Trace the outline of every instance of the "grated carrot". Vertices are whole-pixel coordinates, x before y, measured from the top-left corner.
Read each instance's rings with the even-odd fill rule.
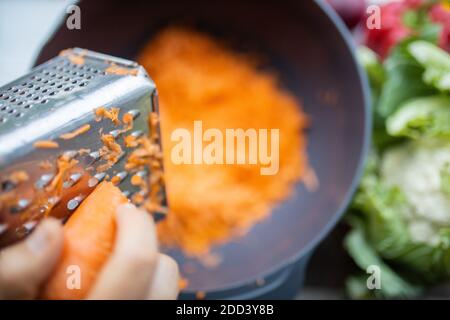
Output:
[[[58,148],[59,146],[59,144],[57,142],[49,140],[41,140],[37,141],[32,145],[36,148],[49,149]]]
[[[95,110],[96,120],[99,121],[103,118],[106,118],[111,120],[115,125],[119,125],[120,124],[119,115],[119,108],[112,108],[108,109],[104,107],[100,107]]]
[[[195,31],[170,27],[161,32],[142,49],[138,60],[148,71],[157,84],[160,98],[161,136],[164,147],[165,179],[170,207],[167,218],[158,224],[159,239],[164,245],[179,247],[187,254],[197,256],[205,255],[213,245],[224,243],[235,237],[244,233],[256,223],[269,216],[273,208],[291,194],[294,185],[301,180],[307,167],[306,140],[303,131],[308,125],[307,117],[302,113],[301,104],[293,95],[281,87],[275,74],[259,70],[252,57],[234,52],[209,36]],[[222,130],[229,128],[280,128],[280,167],[277,175],[271,176],[261,176],[259,166],[243,165],[176,165],[171,162],[171,151],[176,142],[171,142],[171,133],[178,128],[190,128],[195,120],[202,120],[204,127]],[[130,167],[135,167],[139,160],[136,153],[135,162],[126,163]]]
[[[121,67],[115,64],[116,63],[111,63],[111,64],[107,69],[106,67],[105,72],[109,74],[124,75],[131,75],[136,76],[138,73],[138,69],[132,69]]]
[[[81,127],[71,132],[67,133],[61,135],[60,138],[64,140],[69,140],[78,136],[85,133],[90,130],[91,126],[88,124],[86,124]]]

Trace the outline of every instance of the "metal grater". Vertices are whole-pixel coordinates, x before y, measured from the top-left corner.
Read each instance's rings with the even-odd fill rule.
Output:
[[[50,215],[65,220],[101,181],[107,179],[116,184],[130,200],[149,209],[158,219],[164,215],[166,203],[165,190],[162,175],[162,158],[159,131],[157,95],[155,85],[141,66],[134,62],[76,48],[63,51],[60,55],[35,68],[28,74],[0,88],[0,247],[9,244],[27,235],[44,215]],[[141,156],[142,162],[130,162],[133,156]],[[111,139],[113,148],[106,147]],[[118,111],[118,122],[113,115]],[[147,149],[143,148],[143,142],[147,142]],[[123,152],[118,152],[118,144]]]

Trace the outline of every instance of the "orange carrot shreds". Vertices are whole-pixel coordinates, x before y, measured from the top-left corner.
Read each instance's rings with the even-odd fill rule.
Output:
[[[64,140],[69,140],[76,137],[89,131],[91,127],[89,124],[86,124],[81,127],[71,132],[67,133],[61,135],[60,138]]]
[[[167,207],[160,204],[161,202],[161,200],[154,201],[150,200],[144,200],[144,202],[142,204],[144,209],[151,213],[157,212],[162,214],[167,215],[169,211]]]
[[[185,277],[180,277],[178,284],[179,288],[180,292],[181,291],[187,288],[189,284],[189,283],[188,279],[184,278]]]
[[[46,188],[47,193],[48,192],[55,191],[59,192],[62,190],[64,181],[66,180],[69,174],[71,169],[78,163],[78,160],[74,159],[70,159],[66,157],[63,155],[58,158],[56,163],[57,167],[57,173],[54,177],[50,183]]]
[[[138,69],[135,68],[133,69],[121,67],[115,64],[116,63],[111,63],[111,64],[109,67],[105,69],[105,72],[109,74],[124,75],[129,75],[136,76],[138,73]]]
[[[113,183],[115,185],[119,184],[121,180],[122,179],[118,176],[113,176],[111,179],[111,183]]]
[[[81,53],[74,53],[73,50],[67,49],[66,50],[62,50],[59,55],[62,56],[67,57],[71,63],[78,65],[83,65],[85,62],[85,57],[87,53],[84,49]]]
[[[301,181],[307,165],[305,130],[308,124],[300,103],[293,94],[282,88],[276,74],[261,70],[250,55],[236,53],[211,37],[199,32],[174,27],[170,27],[157,34],[141,52],[138,61],[152,76],[158,86],[160,108],[161,136],[164,147],[164,176],[170,210],[165,220],[158,224],[158,236],[163,245],[180,248],[189,255],[199,256],[208,252],[211,246],[223,243],[244,233],[257,223],[269,216],[273,208],[290,196],[295,185]],[[216,128],[223,132],[228,128],[279,128],[279,172],[272,176],[260,175],[260,165],[205,165],[174,164],[171,160],[171,151],[177,142],[171,141],[171,133],[178,128],[191,128],[195,120],[201,120],[205,128]],[[126,164],[130,167],[140,166],[139,156],[134,158]]]
[[[159,117],[157,113],[155,112],[151,112],[149,115],[148,124],[149,122],[149,128],[151,133],[151,137],[152,139],[159,138],[158,123],[159,125]]]
[[[23,170],[20,170],[12,172],[7,179],[15,185],[17,185],[23,182],[25,182],[29,180],[29,176],[27,172]]]
[[[100,154],[102,158],[105,162],[97,167],[97,172],[102,172],[107,170],[113,166],[120,158],[122,154],[122,147],[115,140],[114,135],[101,135],[101,141],[103,142],[103,146],[100,150]]]
[[[101,136],[101,140],[106,148],[110,151],[116,153],[121,153],[122,150],[120,145],[116,142],[114,136],[109,134],[106,134]]]
[[[142,193],[138,192],[137,192],[133,194],[131,198],[132,203],[136,205],[141,205],[144,201],[145,199]]]
[[[71,55],[67,57],[69,58],[67,59],[69,59],[71,63],[79,65],[83,65],[85,62],[85,60],[83,56],[79,55]]]
[[[138,146],[138,138],[134,136],[130,135],[129,135],[124,138],[124,143],[127,148],[130,148]]]
[[[133,186],[138,186],[142,185],[142,184],[144,181],[142,177],[137,175],[133,175],[131,179],[131,181],[130,181]]]
[[[196,295],[196,299],[198,300],[202,300],[205,299],[206,295],[207,294],[203,291],[197,291],[195,297]]]
[[[118,108],[112,108],[108,109],[103,107],[100,107],[95,110],[96,120],[99,121],[103,118],[106,118],[112,121],[115,125],[120,125],[119,114],[120,109]]]
[[[110,182],[102,182],[95,189],[81,204],[64,226],[64,239],[62,255],[54,271],[45,285],[41,293],[40,297],[44,299],[82,299],[86,297],[94,284],[101,269],[111,253],[114,243],[116,228],[114,215],[118,206],[127,202],[121,191]],[[75,266],[79,268],[79,275],[81,278],[81,289],[72,289],[67,286],[68,280],[68,271],[71,266]]]
[[[123,131],[125,132],[131,130],[133,128],[133,124],[134,120],[132,115],[128,113],[125,113],[122,118],[122,121],[124,125],[124,127]]]
[[[40,141],[36,141],[33,145],[35,148],[50,149],[58,148],[59,146],[59,144],[57,142],[49,140],[38,140]]]
[[[125,167],[126,170],[134,170],[143,169],[150,166],[151,167],[152,162],[156,159],[162,158],[161,150],[159,145],[151,142],[149,138],[145,137],[142,137],[137,140],[139,147],[132,151],[130,155],[127,160]]]

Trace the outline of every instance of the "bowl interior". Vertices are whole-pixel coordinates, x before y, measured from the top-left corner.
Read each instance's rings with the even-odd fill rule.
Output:
[[[365,98],[365,83],[361,78],[350,50],[338,28],[318,4],[313,1],[277,2],[235,1],[218,3],[209,1],[165,1],[157,2],[135,1],[86,1],[81,3],[82,29],[75,31],[68,30],[64,23],[44,47],[38,59],[39,63],[51,58],[64,48],[76,46],[131,59],[135,58],[138,51],[148,39],[165,25],[176,23],[189,24],[227,40],[238,49],[260,52],[267,58],[269,67],[277,71],[284,86],[300,98],[312,122],[308,135],[308,156],[320,182],[320,188],[315,192],[310,192],[302,185],[298,184],[292,197],[277,207],[270,218],[258,224],[245,236],[225,245],[216,247],[213,251],[222,257],[222,263],[216,268],[207,268],[176,250],[169,251],[180,263],[183,275],[189,279],[188,291],[201,291],[214,292],[251,283],[296,260],[311,249],[335,223],[347,204],[354,189],[368,140],[368,117]]]

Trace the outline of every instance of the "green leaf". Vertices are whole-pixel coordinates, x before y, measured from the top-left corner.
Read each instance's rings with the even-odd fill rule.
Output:
[[[423,81],[428,84],[429,84],[442,91],[450,91],[450,56],[448,53],[437,46],[429,42],[419,40],[421,41],[414,41],[408,45],[408,50],[410,53],[425,69],[423,76]]]
[[[385,119],[379,115],[376,108],[386,77],[384,68],[377,54],[367,47],[362,46],[357,49],[357,57],[359,62],[364,68],[368,77],[371,90],[372,98],[373,132],[373,140],[376,147],[380,149],[384,148],[390,144],[394,139],[388,135],[385,128]]]
[[[411,100],[402,105],[401,108],[388,118],[386,122],[387,132],[393,136],[402,136],[415,139],[423,137],[430,137],[439,136],[450,137],[450,98],[443,96],[431,96],[429,97],[419,98]]]
[[[409,39],[396,46],[389,58],[385,62],[385,67],[387,78],[383,86],[380,98],[377,107],[377,111],[381,117],[385,118],[393,113],[406,101],[413,98],[432,95],[437,92],[434,87],[423,81],[422,76],[424,72],[424,68],[411,54],[408,50],[408,45],[415,40]]]
[[[350,279],[347,284],[347,288],[352,298],[370,297],[371,294],[377,297],[390,298],[411,298],[417,296],[421,291],[420,287],[413,285],[401,277],[384,262],[365,238],[362,227],[355,227],[347,236],[344,241],[344,245],[355,262],[363,271],[367,270],[372,266],[378,267],[380,272],[380,289],[369,289],[367,282],[369,275],[364,276],[357,278]],[[365,283],[360,283],[365,280]]]

